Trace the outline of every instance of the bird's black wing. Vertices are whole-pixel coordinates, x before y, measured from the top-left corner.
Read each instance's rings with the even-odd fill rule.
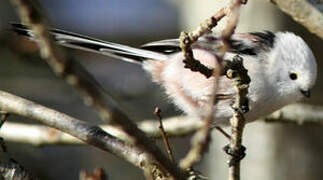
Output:
[[[261,32],[242,33],[234,34],[230,40],[230,49],[227,51],[234,53],[242,55],[250,55],[252,56],[257,55],[262,52],[270,50],[273,46],[275,41],[275,34],[269,31]],[[142,46],[143,49],[169,54],[181,51],[179,39],[169,39],[167,40],[157,41],[146,44]],[[209,50],[218,51],[223,44],[223,43],[220,37],[213,34],[208,34],[201,37],[197,42],[193,44],[193,48],[203,48]]]

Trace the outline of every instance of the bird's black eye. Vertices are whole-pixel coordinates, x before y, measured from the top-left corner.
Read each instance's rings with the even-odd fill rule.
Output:
[[[297,78],[297,74],[295,73],[290,73],[289,76],[291,80],[296,80]]]

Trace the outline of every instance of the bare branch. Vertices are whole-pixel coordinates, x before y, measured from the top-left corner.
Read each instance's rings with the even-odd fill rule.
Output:
[[[146,137],[144,133],[138,129],[136,125],[130,121],[128,117],[120,110],[116,102],[105,93],[100,86],[80,64],[65,56],[62,50],[53,43],[52,38],[47,30],[45,21],[42,14],[35,8],[33,0],[11,0],[16,5],[22,19],[24,19],[30,26],[37,38],[39,39],[38,44],[41,50],[41,54],[57,75],[63,78],[71,85],[80,91],[87,105],[92,106],[98,110],[102,119],[106,121],[113,119],[116,124],[120,125],[125,132],[133,139],[133,143],[148,153],[166,170],[174,177],[178,179],[184,179],[184,173],[166,157],[151,139]]]
[[[323,126],[323,108],[322,106],[318,106],[303,104],[293,104],[288,106],[287,106],[273,113],[265,118],[265,122],[274,123],[291,123],[299,125],[307,125],[309,124],[314,125],[318,125]]]
[[[226,27],[222,33],[222,39],[224,44],[220,56],[218,56],[216,64],[216,68],[213,72],[214,80],[214,86],[212,96],[206,109],[207,115],[203,120],[205,124],[201,130],[197,132],[193,138],[192,142],[192,147],[186,157],[181,160],[180,165],[183,168],[191,168],[195,163],[200,161],[204,152],[205,152],[208,147],[210,140],[211,125],[214,112],[215,96],[217,88],[217,80],[219,76],[222,71],[222,58],[229,48],[229,40],[234,31],[238,21],[240,4],[243,3],[244,5],[248,1],[242,1],[238,0],[236,1],[232,1],[228,7],[223,8],[219,11],[216,14],[199,26],[197,30],[192,32],[188,35],[183,32],[185,38],[181,38],[181,47],[184,53],[186,59],[184,62],[186,67],[190,68],[193,71],[198,71],[205,75],[208,79],[209,76],[204,73],[203,66],[201,70],[197,70],[200,69],[194,65],[197,69],[193,69],[187,64],[191,63],[194,64],[194,61],[200,63],[194,59],[192,50],[191,45],[198,40],[199,37],[208,32],[210,32],[213,27],[217,25],[217,22],[223,18],[226,14],[228,17],[228,21]]]
[[[187,68],[195,72],[197,71],[204,75],[208,78],[212,76],[213,74],[213,70],[200,63],[199,61],[195,59],[193,53],[191,45],[194,43],[198,40],[198,38],[207,33],[211,32],[212,28],[214,28],[217,24],[226,14],[226,8],[222,8],[222,9],[218,11],[215,15],[206,20],[194,31],[190,33],[182,32],[180,36],[180,45],[182,50],[184,54],[185,60],[183,61],[185,65],[185,68]]]
[[[243,114],[249,109],[247,96],[250,79],[247,73],[247,70],[243,67],[242,58],[237,56],[232,60],[233,66],[227,73],[229,78],[233,79],[236,89],[237,93],[233,106],[234,110],[234,116],[230,119],[231,127],[231,131],[230,150],[229,155],[230,153],[229,168],[229,180],[240,180],[240,161],[244,156],[244,147],[242,147],[242,136],[245,123],[246,123]]]
[[[218,130],[222,135],[223,133],[223,136],[227,138],[229,141],[231,138],[231,136],[220,127],[218,126],[216,126],[215,129]]]
[[[164,129],[162,119],[161,112],[160,108],[156,107],[154,114],[158,117],[159,122],[159,126],[158,126],[160,130],[160,133],[162,137],[164,143],[168,154],[171,161],[174,162],[175,162],[175,161],[172,150],[169,143],[167,135]]]
[[[207,115],[206,116],[203,120],[204,125],[203,126],[199,131],[195,133],[194,137],[192,139],[192,147],[185,157],[180,161],[180,167],[187,169],[191,168],[193,165],[201,160],[204,153],[205,153],[209,146],[211,139],[212,121],[214,112],[214,108],[213,108],[216,102],[215,93],[216,95],[218,79],[220,75],[222,65],[218,62],[216,62],[216,68],[214,72],[213,70],[214,82],[212,96],[211,96],[207,106],[205,110]]]
[[[228,148],[230,156],[229,165],[229,180],[240,180],[240,167],[241,153],[245,153],[241,151],[242,147],[242,135],[245,123],[245,120],[243,114],[245,110],[248,111],[248,101],[247,96],[250,79],[247,73],[247,70],[243,67],[242,58],[235,56],[232,61],[227,62],[226,66],[229,66],[229,69],[226,73],[229,79],[233,79],[236,89],[237,94],[235,98],[234,103],[232,106],[234,109],[234,113],[232,118],[230,119],[231,129],[230,147]],[[225,28],[222,32],[223,47],[222,51],[223,55],[222,56],[226,53],[230,46],[229,40],[234,32],[238,23],[240,12],[240,8],[241,4],[247,3],[247,1],[235,0],[231,0],[228,13],[228,20]]]
[[[84,122],[64,114],[45,107],[24,99],[2,91],[0,91],[0,109],[12,114],[16,114],[25,117],[33,119],[64,132],[69,134],[79,139],[100,149],[114,154],[118,156],[139,167],[144,168],[142,165],[150,161],[151,161],[150,157],[137,148],[129,144],[117,139],[109,134],[105,132],[100,128],[96,126],[89,125]]]
[[[6,122],[3,128],[0,132],[0,136],[8,141],[22,143],[26,143],[31,144],[36,146],[51,145],[59,144],[62,145],[85,145],[85,143],[74,137],[70,135],[56,129],[41,125],[35,125],[16,123]],[[168,137],[175,137],[188,135],[193,133],[197,130],[202,127],[203,123],[191,117],[179,116],[177,117],[167,118],[163,120],[163,126],[166,133]],[[154,120],[146,120],[138,123],[138,127],[148,135],[148,136],[156,138],[160,138],[160,133],[158,127],[158,123]],[[129,136],[121,129],[115,126],[109,125],[103,125],[99,127],[101,127],[104,131],[117,138],[125,141],[129,141]],[[55,118],[60,119],[65,118],[64,114],[58,112],[55,114]],[[43,118],[52,118],[47,116]]]
[[[301,24],[306,27],[309,31],[315,34],[322,39],[323,39],[323,8],[322,2],[319,2],[315,4],[314,3],[310,3],[310,0],[296,0],[298,1],[292,0],[271,0],[271,3],[272,2],[278,6],[282,11],[288,14],[297,22]]]
[[[2,130],[0,132],[0,136],[7,140],[5,141],[12,142],[23,143],[30,144],[36,146],[50,145],[54,145],[61,144],[59,145],[68,144],[80,145],[80,144],[84,145],[86,144],[82,141],[70,135],[56,129],[52,128],[42,125],[35,125],[16,123],[7,122],[4,126]]]
[[[6,122],[4,126],[0,131],[0,136],[10,142],[27,143],[37,146],[61,144],[74,145],[85,145],[85,143],[70,135],[49,127],[41,125],[35,125],[16,123]],[[316,125],[323,126],[323,106],[318,106],[303,104],[292,104],[281,109],[264,118],[265,122],[270,123],[290,123],[300,125]],[[167,133],[168,137],[174,137],[190,135],[191,134],[203,126],[203,122],[191,117],[181,116],[180,116],[163,119],[164,131]],[[160,135],[158,127],[158,123],[154,120],[145,120],[138,123],[138,127],[150,137],[160,138]],[[118,127],[110,125],[102,125],[101,128],[106,132],[116,137],[125,141],[129,141],[129,137]],[[65,117],[58,112],[54,115],[60,119]],[[230,139],[229,135],[225,133],[225,136]]]

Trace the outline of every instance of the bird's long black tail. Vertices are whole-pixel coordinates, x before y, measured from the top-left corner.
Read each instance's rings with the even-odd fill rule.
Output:
[[[138,48],[134,48],[129,46],[118,44],[100,40],[93,38],[65,31],[56,29],[51,29],[50,31],[53,36],[54,40],[60,45],[76,49],[79,49],[113,57],[126,61],[136,63],[141,63],[147,59],[161,60],[165,60],[168,58],[166,54],[151,51]],[[21,35],[27,36],[31,39],[37,41],[37,39],[31,30],[27,26],[20,24],[12,24],[12,30]]]

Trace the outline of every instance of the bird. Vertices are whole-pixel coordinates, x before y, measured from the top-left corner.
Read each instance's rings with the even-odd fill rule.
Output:
[[[279,32],[264,31],[260,32],[240,33],[233,34],[229,40],[230,46],[223,58],[229,60],[238,55],[243,59],[243,66],[248,70],[248,74],[251,80],[247,96],[249,104],[249,111],[244,114],[246,122],[252,122],[273,112],[289,104],[299,101],[305,97],[310,97],[310,90],[315,84],[317,76],[317,63],[312,51],[303,39],[291,32]],[[55,42],[66,47],[88,51],[115,58],[140,65],[151,76],[152,81],[162,86],[168,97],[175,106],[186,114],[201,119],[206,116],[206,107],[213,96],[215,77],[206,77],[199,72],[194,72],[184,67],[183,61],[185,58],[181,51],[179,39],[170,39],[152,42],[145,44],[138,48],[106,41],[58,29],[51,29],[50,32]],[[233,116],[234,111],[232,105],[237,94],[232,80],[222,74],[217,80],[216,95],[215,93],[216,101],[213,107],[212,122],[215,126],[229,125],[229,119]],[[223,44],[220,36],[213,33],[202,35],[192,46],[193,57],[209,68],[214,69],[218,66],[219,55],[218,55]],[[12,30],[21,35],[26,36],[33,40],[37,40],[37,38],[29,27],[18,23],[12,24]]]

